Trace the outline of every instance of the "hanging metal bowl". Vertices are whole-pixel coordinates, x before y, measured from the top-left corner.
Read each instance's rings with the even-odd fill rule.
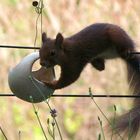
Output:
[[[25,101],[30,102],[36,103],[41,102],[47,99],[53,94],[54,90],[44,85],[45,84],[40,81],[51,81],[55,79],[55,76],[54,69],[52,68],[47,69],[43,67],[36,71],[32,71],[33,65],[39,58],[39,53],[37,52],[33,53],[32,53],[22,59],[20,63],[10,70],[8,77],[9,86],[12,92],[19,98]]]

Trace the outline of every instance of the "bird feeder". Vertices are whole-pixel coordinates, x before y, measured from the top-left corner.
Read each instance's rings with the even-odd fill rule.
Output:
[[[34,63],[39,59],[39,53],[37,52],[33,52],[35,53],[32,53],[23,58],[20,63],[10,70],[8,77],[9,86],[12,92],[19,98],[25,101],[30,102],[37,103],[43,101],[47,99],[53,94],[54,90],[49,88],[50,87],[44,86],[46,85],[42,82],[40,81],[47,81],[49,82],[54,80],[55,78],[54,68],[49,68],[47,69],[43,67],[42,67],[38,70],[34,71],[32,70],[33,68]]]

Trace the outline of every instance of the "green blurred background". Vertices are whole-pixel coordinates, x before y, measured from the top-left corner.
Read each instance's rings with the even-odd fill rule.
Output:
[[[139,50],[140,38],[140,0],[54,0],[56,1],[49,0],[44,0],[43,23],[43,31],[47,32],[48,36],[55,37],[58,32],[62,32],[65,37],[73,34],[85,27],[93,23],[100,22],[107,22],[116,24],[125,29],[135,42],[138,50]],[[57,118],[64,140],[96,140],[100,131],[100,126],[98,120],[98,115],[103,121],[103,127],[107,123],[91,99],[87,98],[51,98],[50,102],[51,106],[57,110],[58,114]],[[34,44],[37,13],[32,5],[32,0],[0,0],[0,44],[29,46],[33,46]],[[91,87],[94,94],[127,94],[129,93],[126,74],[126,68],[124,63],[118,59],[106,62],[106,70],[102,72],[98,72],[89,65],[85,68],[77,82],[68,87],[61,90],[58,90],[54,93],[61,94],[88,94],[88,88]],[[21,140],[44,140],[44,137],[39,126],[31,104],[23,101],[15,97],[0,97],[0,125],[9,140],[19,140],[18,135],[19,131],[21,131]],[[8,86],[8,71],[18,63],[26,55],[34,51],[27,50],[9,49],[0,49],[0,93],[9,93],[11,92]],[[113,115],[113,105],[117,105],[117,113],[120,114],[127,110],[131,107],[131,100],[125,99],[114,99],[96,98],[96,101],[108,118]],[[36,104],[42,122],[47,135],[47,120],[50,116],[48,106],[44,103]],[[41,45],[40,36],[40,32],[38,32],[37,46]],[[2,133],[0,133],[0,140],[4,140]],[[59,140],[58,134],[56,131],[56,139]],[[108,131],[104,133],[108,136]],[[38,28],[40,31],[40,27],[38,23]],[[110,139],[109,135],[107,139]]]

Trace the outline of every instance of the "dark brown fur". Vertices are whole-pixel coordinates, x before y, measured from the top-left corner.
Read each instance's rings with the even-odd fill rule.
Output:
[[[126,63],[128,67],[128,72],[129,78],[128,76],[129,82],[131,78],[130,86],[133,90],[133,94],[140,95],[140,84],[139,61],[139,57],[135,56],[127,55],[131,52],[135,52],[134,43],[125,31],[118,26],[112,24],[102,23],[98,23],[89,26],[77,33],[70,37],[65,38],[59,33],[57,34],[56,39],[51,39],[47,37],[45,33],[42,34],[42,46],[40,50],[40,64],[47,67],[52,67],[56,65],[60,65],[61,69],[61,74],[59,80],[51,82],[52,83],[44,82],[44,83],[51,88],[56,89],[60,89],[65,87],[73,83],[79,78],[80,74],[87,63],[91,63],[93,67],[100,71],[105,69],[105,59],[113,59],[119,57],[123,59]],[[130,130],[133,136],[137,132],[139,128],[140,118],[140,102],[137,98],[134,101],[134,108],[124,115],[117,119],[116,129],[121,131],[124,130],[128,127],[129,123],[130,113],[131,115],[131,121],[132,125]]]

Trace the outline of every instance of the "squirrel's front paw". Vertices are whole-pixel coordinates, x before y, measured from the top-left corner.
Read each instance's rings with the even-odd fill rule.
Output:
[[[47,82],[46,81],[42,81],[46,86],[52,89],[56,89],[57,81]]]

